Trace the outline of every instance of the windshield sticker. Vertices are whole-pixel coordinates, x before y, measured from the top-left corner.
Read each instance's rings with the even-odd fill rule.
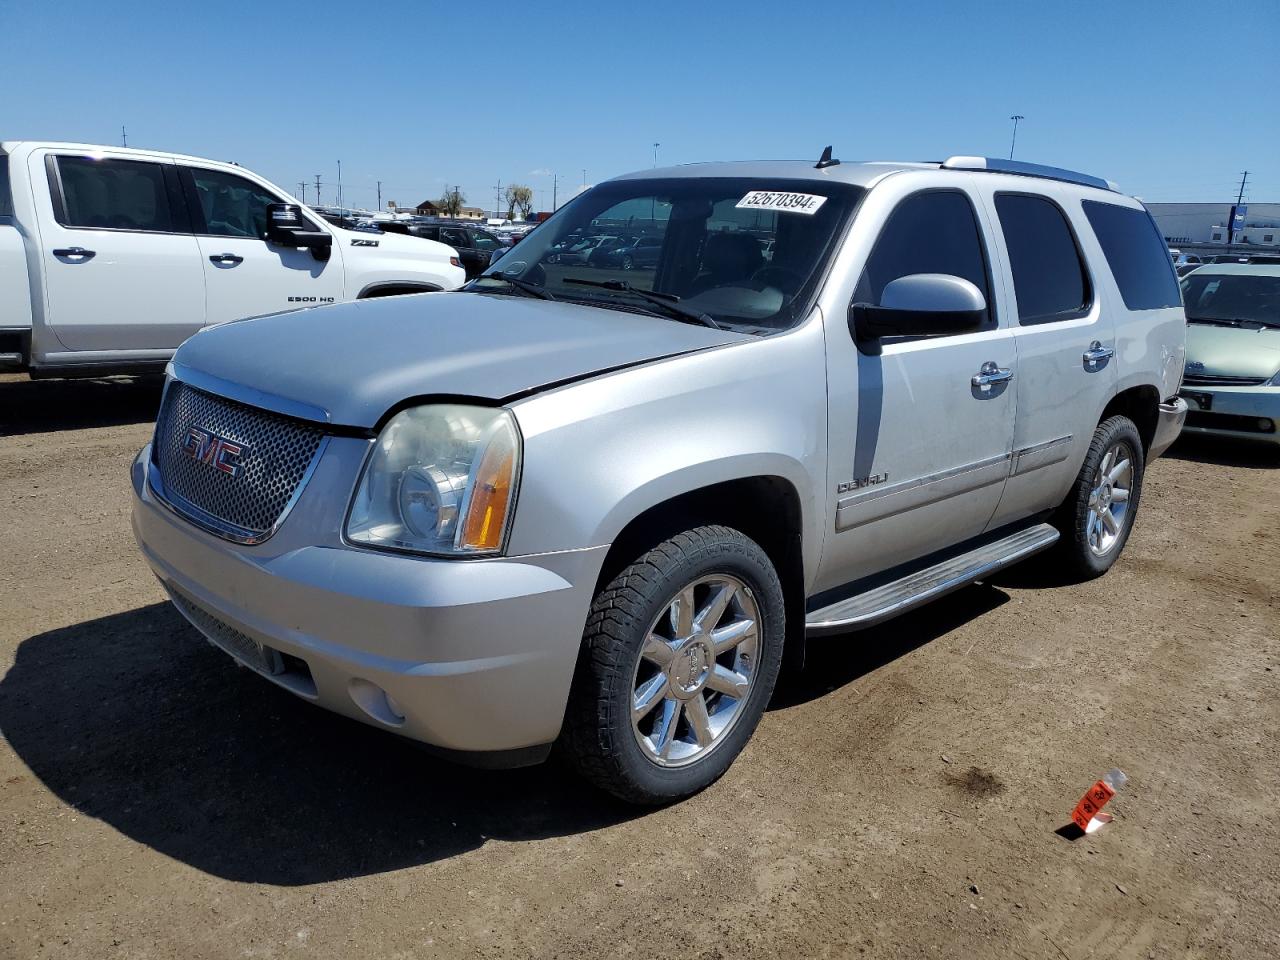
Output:
[[[799,193],[768,191],[751,191],[735,205],[739,209],[766,210],[799,213],[809,215],[815,214],[823,204],[827,198],[823,196]]]

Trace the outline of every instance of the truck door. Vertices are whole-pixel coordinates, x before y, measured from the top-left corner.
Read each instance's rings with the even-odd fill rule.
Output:
[[[328,261],[318,261],[308,249],[280,247],[265,241],[268,204],[290,202],[263,185],[239,175],[215,169],[178,164],[188,200],[205,277],[206,323],[212,325],[246,317],[339,301],[344,298],[343,252],[339,243],[332,245]],[[304,214],[311,230],[329,230],[328,225],[317,224]]]
[[[191,234],[174,164],[165,161],[132,159],[105,154],[92,156],[36,152],[29,159],[28,173],[34,183],[42,266],[45,276],[45,322],[58,341],[69,351],[107,351],[172,350],[204,324],[204,278],[196,238]],[[47,182],[47,194],[38,186]]]
[[[861,223],[884,223],[872,244],[853,293],[853,302],[879,304],[882,289],[894,279],[916,274],[945,274],[969,280],[982,292],[989,309],[979,330],[933,337],[888,337],[861,345],[854,343],[845,316],[831,317],[827,328],[829,427],[828,515],[835,520],[824,551],[817,591],[874,574],[981,534],[995,511],[1007,477],[1013,434],[1015,349],[993,293],[987,238],[970,192],[953,187],[919,189],[919,180],[878,187],[858,214]]]
[[[1015,387],[1017,410],[1010,478],[992,525],[1011,523],[1061,502],[1081,467],[1102,410],[1116,389],[1114,305],[1108,305],[1086,266],[1089,261],[1099,262],[1100,252],[1082,247],[1082,240],[1094,244],[1089,230],[1072,224],[1072,217],[1084,219],[1079,201],[1057,185],[1043,184],[1032,193],[986,187],[983,195],[996,227],[996,241],[1009,268],[1007,312],[1013,320],[1019,372]]]

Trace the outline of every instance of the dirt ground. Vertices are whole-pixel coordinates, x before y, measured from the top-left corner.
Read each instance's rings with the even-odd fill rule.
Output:
[[[556,767],[481,773],[425,757],[412,744],[320,711],[231,664],[170,610],[131,541],[127,465],[148,436],[159,390],[155,382],[36,383],[4,376],[0,393],[0,958],[442,957],[687,958],[822,957],[1141,958],[1280,957],[1280,457],[1231,445],[1183,442],[1150,470],[1136,531],[1120,564],[1103,580],[1064,586],[1047,564],[1017,570],[871,632],[813,643],[806,673],[780,694],[744,755],[714,788],[669,809],[636,812],[594,793]],[[1075,843],[1055,834],[1086,787],[1113,765],[1132,779],[1112,803],[1116,821]]]

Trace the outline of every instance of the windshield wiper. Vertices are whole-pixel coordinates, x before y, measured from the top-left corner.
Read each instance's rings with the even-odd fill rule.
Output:
[[[1188,321],[1193,322],[1227,326],[1231,327],[1261,329],[1274,326],[1280,326],[1280,323],[1251,318],[1225,318],[1201,316],[1188,316]]]
[[[519,277],[502,271],[487,273],[476,278],[477,280],[492,279],[506,283],[525,294],[541,299],[554,301],[558,298],[541,286]]]
[[[717,329],[724,329],[713,318],[704,313],[679,306],[680,297],[674,294],[642,290],[631,285],[628,281],[618,279],[600,280],[568,277],[563,279],[564,283],[595,287],[627,293],[640,298],[658,307],[671,317],[680,321],[708,326]]]

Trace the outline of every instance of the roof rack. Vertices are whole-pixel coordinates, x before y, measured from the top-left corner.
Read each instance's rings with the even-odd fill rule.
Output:
[[[1077,184],[1120,193],[1118,186],[1114,182],[1082,173],[1050,166],[1006,159],[969,156],[952,156],[940,165],[945,169],[998,172],[1053,180]]]

